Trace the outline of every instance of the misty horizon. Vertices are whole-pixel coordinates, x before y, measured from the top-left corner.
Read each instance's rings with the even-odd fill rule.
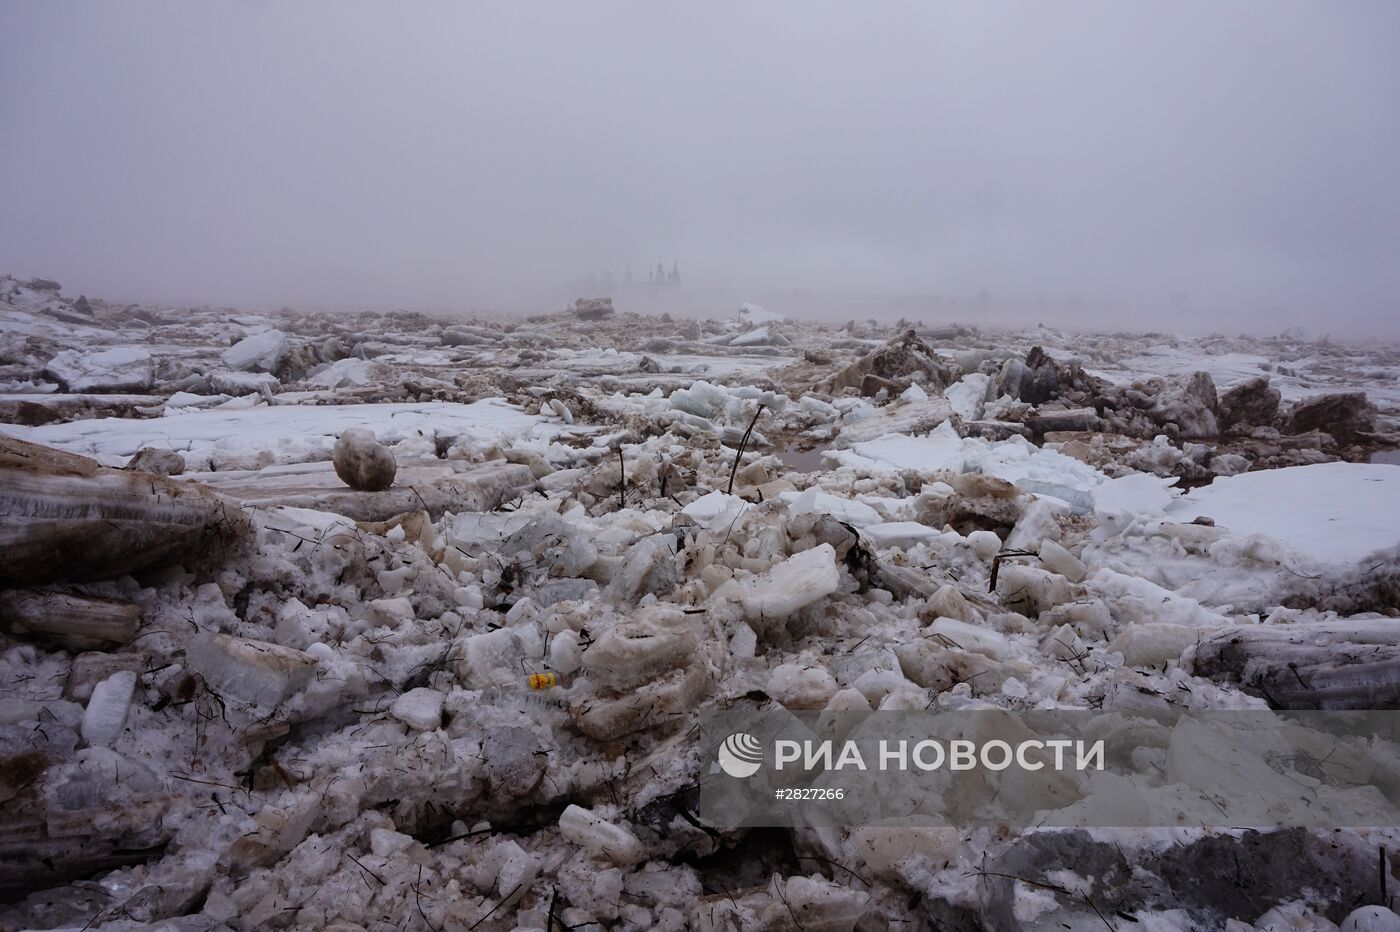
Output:
[[[1377,4],[1226,6],[1192,3],[1144,11],[1105,3],[892,5],[873,10],[808,4],[661,9],[650,6],[402,9],[365,4],[142,4],[10,3],[0,10],[0,110],[11,139],[0,152],[0,272],[57,278],[68,291],[118,301],[266,308],[421,308],[438,312],[554,312],[611,273],[619,309],[718,316],[745,300],[811,319],[878,316],[1115,329],[1273,332],[1299,324],[1345,336],[1400,335],[1393,308],[1400,283],[1400,190],[1390,166],[1400,133],[1400,12]],[[628,268],[639,283],[656,263],[678,263],[684,284],[673,291],[621,285]]]

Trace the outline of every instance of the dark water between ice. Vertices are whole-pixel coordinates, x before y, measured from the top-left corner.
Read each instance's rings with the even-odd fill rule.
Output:
[[[822,454],[829,447],[823,445],[807,450],[799,450],[788,448],[781,449],[775,452],[786,467],[795,472],[804,473],[818,471],[824,468]]]

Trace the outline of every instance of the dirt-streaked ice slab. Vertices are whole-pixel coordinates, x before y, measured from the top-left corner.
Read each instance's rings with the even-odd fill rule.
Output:
[[[248,506],[308,508],[342,514],[360,521],[382,521],[400,513],[422,509],[436,519],[446,511],[489,511],[521,495],[533,485],[533,477],[528,466],[500,461],[476,466],[458,461],[405,461],[392,487],[379,491],[359,491],[348,488],[327,462],[275,466],[262,470],[221,471],[201,474],[207,486]]]
[[[1166,508],[1169,517],[1186,522],[1203,515],[1236,534],[1262,534],[1282,541],[1318,559],[1331,562],[1356,562],[1374,552],[1400,545],[1400,468],[1386,464],[1358,464],[1338,462],[1254,472],[1223,478],[1183,496]]]

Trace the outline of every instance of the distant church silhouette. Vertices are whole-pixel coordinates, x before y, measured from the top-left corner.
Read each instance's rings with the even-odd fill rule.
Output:
[[[654,269],[649,270],[647,284],[655,286],[678,286],[682,283],[677,260],[673,260],[673,265],[668,273],[659,260]],[[630,278],[630,266],[628,272]]]

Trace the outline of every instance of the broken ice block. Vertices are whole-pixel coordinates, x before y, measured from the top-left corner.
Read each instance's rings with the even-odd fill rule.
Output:
[[[863,527],[879,524],[883,519],[879,512],[869,505],[849,498],[824,492],[814,486],[800,493],[794,491],[781,493],[779,498],[788,504],[789,512],[794,517],[809,513],[826,514],[854,527]]]
[[[140,609],[133,604],[116,600],[33,590],[12,590],[0,594],[0,618],[6,630],[14,635],[37,634],[46,635],[67,645],[79,648],[129,643],[135,636],[140,622]]]
[[[622,865],[636,864],[646,859],[646,853],[640,841],[627,829],[616,825],[577,805],[570,804],[563,812],[559,821],[560,832],[566,839],[581,846],[594,856],[604,857]]]
[[[885,548],[896,547],[908,549],[918,544],[940,536],[941,532],[922,523],[909,521],[870,524],[862,529],[862,535],[868,539],[878,547]]]
[[[1230,623],[1224,616],[1205,607],[1196,600],[1165,588],[1145,578],[1123,574],[1103,567],[1086,581],[1085,589],[1105,602],[1113,616],[1131,619],[1139,623],[1170,623],[1212,628],[1225,627]]]
[[[350,387],[360,387],[385,377],[392,371],[384,364],[353,357],[349,357],[336,361],[317,370],[314,375],[306,377],[305,381],[309,384],[325,388]]]
[[[1077,601],[1063,604],[1042,615],[1039,620],[1042,625],[1054,628],[1068,623],[1080,637],[1102,641],[1104,635],[1114,624],[1112,615],[1106,605],[1100,599],[1084,599]]]
[[[412,603],[409,599],[402,597],[371,600],[367,606],[367,616],[373,623],[381,625],[395,626],[413,621],[415,615]]]
[[[1093,406],[1062,409],[1041,409],[1033,416],[1027,419],[1026,423],[1036,435],[1059,431],[1069,431],[1073,432],[1098,430],[1102,422]]]
[[[681,720],[681,715],[688,715],[713,688],[714,679],[707,665],[698,663],[675,671],[615,697],[594,695],[571,707],[580,732],[601,741],[612,741],[643,729],[667,726]]]
[[[558,399],[551,399],[548,404],[551,411],[560,418],[567,424],[572,424],[574,420],[573,414],[570,408],[562,401]]]
[[[144,472],[164,476],[180,475],[184,472],[186,463],[183,456],[171,450],[153,447],[142,447],[127,463],[124,468],[128,470]]]
[[[836,565],[834,548],[829,544],[822,544],[794,556],[775,566],[765,573],[744,581],[741,600],[746,616],[751,620],[781,620],[836,591],[840,581],[840,572]]]
[[[28,585],[60,579],[86,580],[111,577],[204,556],[220,557],[231,551],[237,539],[250,528],[240,507],[196,483],[102,467],[90,459],[8,437],[0,437],[0,542],[0,580]]]
[[[549,646],[549,664],[560,674],[566,675],[578,669],[581,664],[581,653],[578,635],[573,630],[565,630],[554,636],[551,640]]]
[[[433,731],[441,725],[444,694],[428,687],[419,687],[407,691],[396,698],[390,708],[390,713],[393,717],[415,729],[422,731]]]
[[[686,616],[679,610],[657,606],[641,610],[605,631],[582,656],[583,669],[591,680],[614,690],[625,690],[657,678],[675,667],[684,666],[697,649],[697,640],[694,632],[686,625]]]
[[[632,546],[621,567],[613,576],[608,591],[613,601],[620,604],[634,604],[642,597],[648,594],[664,596],[673,591],[680,580],[675,557],[675,538],[668,534],[662,533],[643,538]]]
[[[773,669],[768,681],[767,692],[780,703],[790,709],[822,709],[837,691],[837,683],[825,667],[813,664],[783,663]]]
[[[280,381],[277,377],[267,373],[233,372],[210,372],[208,376],[209,385],[216,393],[236,396],[253,395],[265,392],[273,393],[280,385]]]
[[[1308,790],[1292,775],[1277,767],[1277,761],[1286,759],[1293,750],[1278,730],[1257,731],[1226,725],[1215,726],[1188,719],[1176,723],[1169,742],[1165,765],[1166,779],[1215,796],[1222,795],[1237,806],[1258,801],[1263,811],[1245,810],[1251,815],[1263,816],[1272,809],[1273,818],[1291,806],[1300,805],[1310,797]],[[1247,796],[1239,797],[1237,787],[1250,787]]]
[[[944,393],[954,412],[965,421],[977,420],[983,417],[986,404],[993,392],[992,381],[989,375],[977,371],[964,376],[957,382],[947,388]]]
[[[984,530],[976,530],[967,535],[967,539],[978,557],[985,560],[991,559],[1002,548],[1002,541],[995,532]]]
[[[735,630],[729,641],[730,650],[732,655],[738,658],[751,658],[755,656],[757,644],[757,637],[754,631],[746,624],[740,622],[736,624]]]
[[[127,717],[138,676],[133,671],[120,671],[105,679],[95,687],[86,707],[81,726],[82,738],[91,746],[110,746],[120,736]]]
[[[525,565],[538,567],[542,574],[569,577],[579,576],[598,560],[597,546],[581,528],[555,515],[546,514],[532,520],[514,532],[500,545],[500,552],[506,559],[519,560]]]
[[[333,463],[336,473],[350,488],[361,491],[379,492],[392,486],[397,470],[397,464],[394,456],[388,447],[378,441],[372,431],[362,428],[352,428],[342,432],[333,449]]]
[[[967,622],[977,621],[980,617],[977,611],[959,589],[951,583],[945,583],[938,588],[928,600],[921,616],[928,620],[944,617]]]
[[[281,330],[269,329],[245,338],[224,351],[221,357],[224,364],[235,370],[255,370],[270,372],[276,369],[287,349],[288,338]]]
[[[393,855],[407,850],[417,842],[413,837],[391,829],[381,828],[375,828],[370,830],[370,844],[371,852],[377,857],[387,859]]]
[[[731,399],[729,393],[723,388],[702,380],[694,382],[689,388],[676,389],[671,395],[669,400],[673,408],[704,418],[712,420],[725,411]]]
[[[773,929],[790,927],[811,932],[850,932],[866,914],[870,895],[863,891],[846,887],[819,877],[792,876],[783,881],[783,893],[762,911],[761,920],[763,928]]]
[[[937,639],[946,645],[980,653],[995,659],[1004,659],[1008,653],[1009,647],[1006,636],[993,629],[948,618],[939,618],[925,628],[923,633],[925,637]]]
[[[187,663],[215,692],[258,706],[276,705],[298,692],[310,681],[316,667],[316,659],[305,652],[266,642],[206,632],[196,637],[187,651]]]
[[[86,704],[98,684],[120,671],[131,671],[139,674],[150,660],[150,655],[138,652],[126,653],[111,653],[104,651],[91,651],[78,654],[73,660],[63,690],[64,698],[77,703]]]
[[[522,661],[528,658],[541,658],[544,652],[543,641],[535,627],[527,625],[506,627],[468,637],[464,640],[458,665],[459,676],[474,688],[489,686],[503,686],[516,682],[525,670]]]
[[[1335,710],[1352,709],[1400,709],[1400,626],[1391,618],[1375,617],[1279,625],[1223,626],[1213,632],[1205,632],[1194,653],[1192,673],[1216,679],[1237,678],[1247,686],[1258,690],[1274,708]]]
[[[335,472],[331,462],[315,462],[270,466],[263,470],[234,470],[201,474],[201,481],[250,507],[310,509],[328,512],[365,522],[383,522],[403,513],[424,510],[435,520],[447,512],[486,512],[519,495],[534,484],[529,466],[498,461],[475,466],[459,461],[404,460],[398,464],[394,486],[378,492],[360,492],[347,487]]]
[[[1063,505],[1057,507],[1046,498],[1038,498],[1025,508],[1016,524],[1006,539],[1007,549],[1035,551],[1045,540],[1058,540],[1062,534],[1057,518],[1059,512],[1066,510]]]
[[[1013,564],[1002,564],[997,581],[997,592],[1004,606],[1031,616],[1036,616],[1058,605],[1071,601],[1074,597],[1068,580],[1064,577],[1036,567]]]
[[[466,609],[478,610],[484,607],[484,597],[479,587],[473,586],[465,586],[454,589],[453,599],[456,604]]]
[[[154,369],[152,355],[142,347],[125,346],[112,348],[90,353],[72,349],[60,351],[45,366],[43,371],[72,393],[146,391],[152,387],[154,380]]]
[[[1123,652],[1125,663],[1131,666],[1142,666],[1155,667],[1167,662],[1176,662],[1187,648],[1195,644],[1209,633],[1199,628],[1169,623],[1154,624],[1128,624],[1117,636],[1110,645],[1111,650]]]
[[[1039,557],[1045,568],[1066,578],[1072,583],[1082,582],[1087,572],[1085,564],[1057,542],[1047,538],[1039,544]]]
[[[740,513],[751,508],[752,504],[736,496],[726,494],[717,490],[698,498],[683,508],[681,513],[693,519],[701,526],[711,530],[721,529],[732,525]]]

